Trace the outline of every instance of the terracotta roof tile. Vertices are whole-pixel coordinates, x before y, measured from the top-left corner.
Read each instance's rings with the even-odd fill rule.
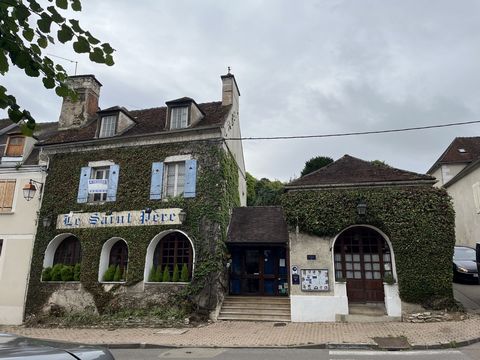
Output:
[[[282,207],[274,206],[260,206],[258,207],[244,207],[234,208],[231,218],[227,239],[227,243],[288,243],[288,230],[284,213]]]
[[[297,187],[295,186],[307,187],[344,185],[349,184],[358,185],[374,183],[380,183],[393,182],[397,183],[417,181],[424,181],[435,182],[435,178],[430,176],[394,168],[387,165],[375,164],[345,154],[343,157],[332,163],[322,168],[289,183],[286,187]]]

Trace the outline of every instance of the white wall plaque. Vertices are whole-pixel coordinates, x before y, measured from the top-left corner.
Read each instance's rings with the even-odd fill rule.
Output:
[[[162,225],[176,225],[181,224],[179,213],[183,210],[179,208],[171,208],[167,209],[157,209],[147,213],[143,210],[137,210],[117,212],[112,212],[109,216],[104,212],[82,213],[72,213],[58,215],[56,225],[57,229],[88,228],[113,227],[126,226],[139,226]]]
[[[88,182],[88,192],[89,194],[102,193],[106,193],[108,189],[108,180],[106,179],[89,179]]]

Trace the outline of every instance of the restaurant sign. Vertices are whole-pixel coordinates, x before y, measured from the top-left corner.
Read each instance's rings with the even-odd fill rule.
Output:
[[[107,213],[103,212],[81,213],[71,212],[67,214],[58,214],[56,228],[59,229],[88,228],[118,227],[123,226],[138,226],[161,225],[177,225],[181,224],[179,215],[182,209],[178,208],[171,208],[167,209],[158,209],[149,211],[143,210],[136,210]]]

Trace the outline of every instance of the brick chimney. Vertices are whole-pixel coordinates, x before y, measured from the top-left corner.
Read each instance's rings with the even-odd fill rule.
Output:
[[[239,103],[239,98],[240,94],[234,75],[230,73],[230,68],[227,75],[221,75],[222,83],[222,105],[232,105],[238,109]]]
[[[96,114],[99,109],[98,105],[100,90],[102,84],[96,79],[94,75],[80,75],[76,76],[70,76],[67,80],[68,85],[76,91],[78,95],[77,101],[73,101],[69,98],[64,98],[59,119],[58,129],[62,130],[80,128],[96,117]]]

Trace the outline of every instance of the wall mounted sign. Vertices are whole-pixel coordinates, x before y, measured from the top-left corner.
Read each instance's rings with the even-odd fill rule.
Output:
[[[138,210],[114,212],[108,215],[104,212],[82,213],[72,213],[58,215],[56,227],[58,229],[87,228],[120,227],[118,226],[139,226],[162,225],[177,225],[181,224],[179,213],[183,210],[179,208],[171,208],[167,209],[160,209],[152,210],[149,214],[143,210]]]
[[[88,182],[88,192],[89,194],[102,193],[107,193],[108,187],[108,179],[89,179]]]
[[[329,291],[328,269],[301,269],[301,291]]]
[[[292,275],[293,274],[298,274],[298,267],[297,265],[293,265],[291,268]]]
[[[292,285],[299,285],[300,283],[300,275],[296,274],[292,274]]]
[[[307,260],[316,260],[316,255],[307,255]]]

